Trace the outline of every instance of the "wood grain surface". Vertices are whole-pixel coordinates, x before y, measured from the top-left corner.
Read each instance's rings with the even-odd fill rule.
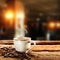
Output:
[[[60,45],[34,45],[36,46],[32,45],[31,44],[32,49],[28,52],[32,55],[31,60],[60,60],[60,49]],[[15,47],[13,45],[9,45],[3,44],[1,43],[12,43],[14,41],[10,40],[11,41],[7,40],[3,40],[5,41],[0,41],[1,45],[0,43],[0,48],[3,47]],[[20,60],[20,58],[6,58],[2,56],[0,56],[0,60]],[[59,51],[57,51],[58,49]],[[44,52],[44,50],[45,50],[45,51]],[[52,50],[53,50],[53,51],[52,52]],[[50,52],[49,53],[49,51],[50,51]]]
[[[35,41],[36,45],[60,45],[60,41],[55,40],[57,41],[51,40],[53,41],[49,41],[45,40],[47,41],[41,40],[43,41],[38,40],[34,41],[33,39],[32,41],[32,45]],[[0,40],[0,44],[13,44],[13,40]]]

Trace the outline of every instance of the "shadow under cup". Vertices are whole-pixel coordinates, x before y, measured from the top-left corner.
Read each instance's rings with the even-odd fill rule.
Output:
[[[16,51],[21,52],[25,52],[30,49],[31,44],[30,41],[31,43],[31,38],[29,37],[16,37],[18,38],[14,38],[14,49],[15,47]]]

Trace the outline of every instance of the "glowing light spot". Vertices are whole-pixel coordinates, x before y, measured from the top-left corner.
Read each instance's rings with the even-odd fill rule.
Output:
[[[24,12],[20,12],[16,14],[16,18],[24,19],[25,15],[24,16]]]
[[[60,23],[58,21],[56,24],[57,29],[58,28],[60,28]]]
[[[14,17],[14,13],[11,11],[7,11],[5,14],[5,18],[8,19],[13,19]]]
[[[49,28],[54,29],[55,27],[55,23],[54,22],[50,22],[48,26]]]

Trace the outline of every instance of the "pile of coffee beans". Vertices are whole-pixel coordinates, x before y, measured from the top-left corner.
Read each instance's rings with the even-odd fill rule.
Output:
[[[25,59],[30,60],[31,60],[30,56],[32,56],[28,53],[22,52],[18,52],[14,49],[16,48],[6,47],[2,47],[4,48],[0,48],[1,56],[14,58],[21,58],[21,60]]]

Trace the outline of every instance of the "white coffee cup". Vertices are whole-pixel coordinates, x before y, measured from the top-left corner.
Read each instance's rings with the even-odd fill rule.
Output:
[[[21,52],[26,52],[30,47],[31,43],[29,42],[31,42],[31,38],[29,37],[16,37],[18,38],[14,38],[14,49],[15,47],[16,51]]]

